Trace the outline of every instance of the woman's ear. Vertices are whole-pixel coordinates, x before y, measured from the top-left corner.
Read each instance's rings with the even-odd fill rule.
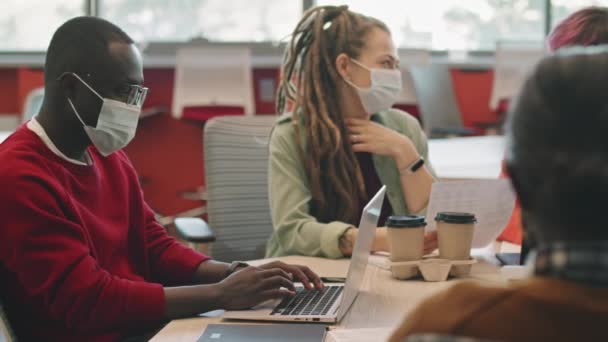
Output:
[[[337,56],[335,63],[335,67],[338,73],[342,78],[346,80],[350,80],[351,79],[350,72],[350,57],[344,53],[342,53]]]

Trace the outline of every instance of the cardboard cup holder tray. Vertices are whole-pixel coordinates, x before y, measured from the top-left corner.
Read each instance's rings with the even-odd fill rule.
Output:
[[[425,281],[434,282],[443,281],[447,280],[449,275],[456,277],[464,277],[469,275],[473,264],[477,262],[475,259],[471,258],[463,260],[456,260],[444,259],[437,257],[429,257],[418,260],[398,262],[390,262],[390,269],[394,278],[403,280],[413,278],[421,274]]]

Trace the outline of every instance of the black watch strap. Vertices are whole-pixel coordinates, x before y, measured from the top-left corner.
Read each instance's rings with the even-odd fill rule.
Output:
[[[415,163],[411,165],[409,169],[410,173],[414,173],[422,167],[425,163],[425,161],[423,157],[420,157]]]
[[[235,272],[240,268],[244,268],[250,266],[250,265],[244,262],[238,261],[233,261],[229,266],[226,272],[226,276],[225,274],[226,278]]]

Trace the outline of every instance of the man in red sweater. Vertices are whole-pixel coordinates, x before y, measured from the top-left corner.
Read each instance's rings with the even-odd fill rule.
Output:
[[[147,91],[143,86],[142,58],[130,37],[116,26],[102,19],[90,17],[80,17],[68,21],[55,32],[48,49],[45,66],[45,98],[39,114],[7,139],[0,148],[0,293],[16,333],[21,340],[110,341],[147,334],[165,321],[216,309],[244,309],[269,299],[279,298],[293,293],[292,278],[301,281],[309,288],[323,288],[318,277],[306,267],[274,263],[258,267],[216,262],[182,245],[167,235],[165,229],[155,221],[153,213],[144,200],[136,173],[125,154],[121,150],[134,136],[140,109]]]

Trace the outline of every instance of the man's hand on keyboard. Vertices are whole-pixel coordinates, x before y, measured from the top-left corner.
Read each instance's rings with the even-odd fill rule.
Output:
[[[305,288],[309,290],[315,288],[318,290],[322,290],[325,287],[319,276],[306,266],[286,264],[286,263],[279,261],[275,261],[267,264],[261,265],[260,268],[268,270],[273,269],[279,269],[284,271],[292,275],[292,280],[301,282]]]
[[[259,267],[248,266],[233,273],[217,284],[218,295],[217,296],[220,308],[230,310],[237,310],[250,308],[254,306],[269,300],[284,298],[286,296],[291,296],[295,294],[295,288],[289,273],[277,267],[266,269]]]

